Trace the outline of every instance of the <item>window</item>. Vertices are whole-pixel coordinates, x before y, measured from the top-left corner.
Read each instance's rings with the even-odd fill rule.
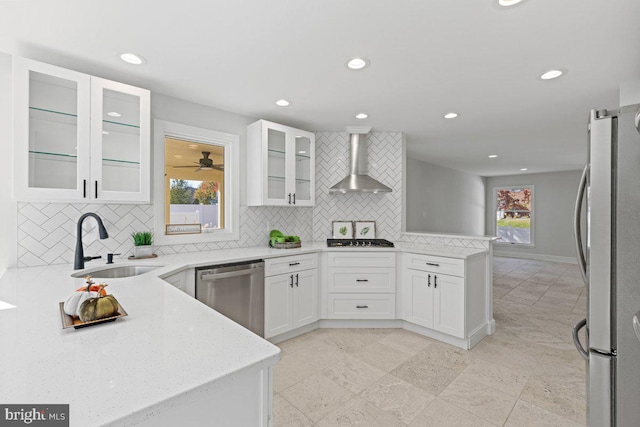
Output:
[[[234,135],[157,120],[155,124],[155,177],[154,184],[155,243],[168,244],[195,243],[225,240],[237,240],[239,235],[238,228],[238,137]]]
[[[498,238],[497,243],[503,243],[533,246],[533,205],[534,187],[530,185],[526,186],[494,188],[494,193],[496,212],[495,233]]]

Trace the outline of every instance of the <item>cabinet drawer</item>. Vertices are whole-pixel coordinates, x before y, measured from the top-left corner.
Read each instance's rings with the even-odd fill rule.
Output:
[[[330,267],[328,270],[328,292],[334,292],[357,293],[361,292],[368,293],[390,293],[395,292],[395,268],[372,268],[366,269],[360,268],[336,267]]]
[[[342,250],[344,251],[334,251],[328,252],[328,267],[395,267],[396,253],[394,252],[358,251],[350,252],[352,251]]]
[[[404,256],[404,266],[408,268],[437,273],[446,274],[462,277],[464,277],[464,260],[462,259],[442,257],[420,254],[405,253]]]
[[[395,294],[328,294],[328,319],[395,319]]]
[[[317,268],[317,254],[314,253],[310,254],[303,254],[299,255],[273,258],[265,259],[265,277],[282,274],[314,268]]]

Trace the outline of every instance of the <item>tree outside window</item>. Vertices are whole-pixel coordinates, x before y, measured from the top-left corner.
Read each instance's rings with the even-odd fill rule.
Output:
[[[506,187],[493,189],[496,199],[496,234],[498,238],[498,243],[504,243],[528,245],[533,245],[532,223],[533,207],[533,186],[522,186],[518,187]]]

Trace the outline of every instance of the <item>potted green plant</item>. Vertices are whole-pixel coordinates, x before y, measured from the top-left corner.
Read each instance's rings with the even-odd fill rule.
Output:
[[[131,233],[134,241],[134,258],[148,258],[153,256],[153,245],[152,247],[153,234],[148,231],[143,232],[139,232]]]

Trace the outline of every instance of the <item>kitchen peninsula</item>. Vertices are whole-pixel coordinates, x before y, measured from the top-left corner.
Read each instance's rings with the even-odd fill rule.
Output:
[[[128,316],[114,322],[78,330],[62,329],[58,304],[84,283],[83,279],[69,277],[72,272],[70,264],[8,270],[0,280],[0,300],[17,307],[0,310],[0,334],[3,340],[0,365],[13,367],[0,380],[0,396],[5,403],[51,403],[70,404],[71,426],[104,425],[200,425],[215,422],[221,425],[271,425],[272,368],[280,358],[280,351],[276,346],[245,329],[163,280],[185,269],[213,264],[307,254],[322,256],[332,253],[354,253],[350,248],[327,248],[325,242],[305,243],[302,248],[285,251],[263,247],[255,247],[162,256],[155,261],[135,263],[159,266],[154,270],[135,277],[99,280],[109,283],[108,289],[128,312]],[[470,259],[485,260],[491,251],[484,248],[455,248],[407,242],[390,249],[398,258],[409,253],[440,256],[460,262]],[[476,301],[483,315],[482,330],[470,345],[491,332],[491,313],[486,311],[484,301]],[[348,321],[323,318],[323,313],[313,327],[338,327]],[[406,327],[402,310],[397,310],[395,318],[386,327]],[[100,264],[87,265],[87,273],[106,266]],[[460,339],[456,344],[461,346],[469,342],[465,332],[465,341]],[[320,300],[326,289],[320,286]],[[116,265],[129,264],[121,259]],[[398,277],[403,277],[399,268]]]

